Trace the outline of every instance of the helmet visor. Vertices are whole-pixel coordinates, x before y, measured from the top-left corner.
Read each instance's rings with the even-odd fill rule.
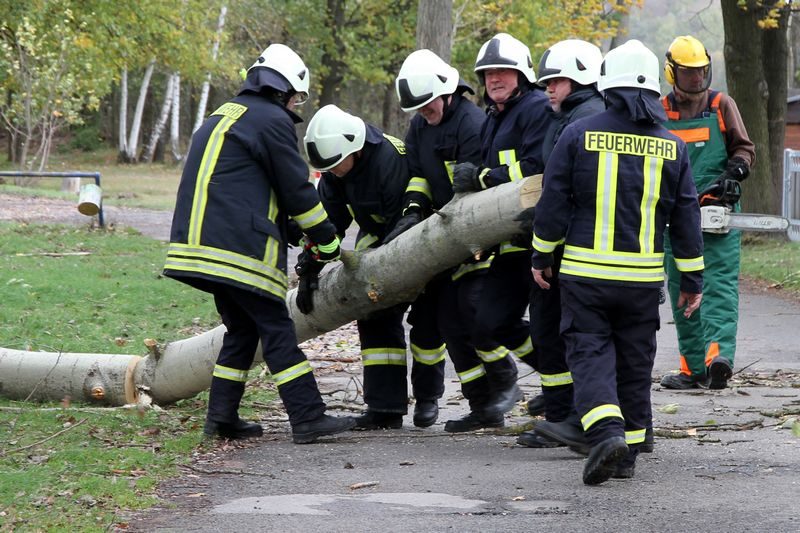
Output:
[[[685,93],[694,94],[705,92],[710,86],[712,74],[710,62],[708,65],[697,67],[687,67],[677,64],[675,66],[675,86],[681,91]]]

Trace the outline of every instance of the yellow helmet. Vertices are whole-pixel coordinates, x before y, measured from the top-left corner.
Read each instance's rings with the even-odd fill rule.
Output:
[[[664,66],[664,70],[665,78],[669,84],[675,86],[677,85],[676,72],[678,68],[690,69],[697,68],[705,68],[704,82],[701,90],[696,87],[691,90],[687,90],[679,86],[677,87],[685,92],[693,93],[702,92],[706,90],[710,84],[711,78],[711,63],[710,56],[702,43],[697,39],[691,36],[679,36],[671,44],[666,54],[666,60]]]

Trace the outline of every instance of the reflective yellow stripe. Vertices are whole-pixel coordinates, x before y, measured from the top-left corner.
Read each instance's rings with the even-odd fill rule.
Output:
[[[584,263],[577,263],[564,259],[560,271],[563,275],[571,275],[595,279],[640,282],[659,282],[664,280],[664,274],[663,267],[643,269],[641,268],[628,268],[616,266],[610,266],[592,265]]]
[[[509,350],[515,357],[521,358],[531,354],[533,351],[533,347],[532,342],[530,337],[527,337],[525,341],[521,345],[516,348]]]
[[[558,241],[548,241],[543,239],[535,234],[534,233],[532,241],[533,248],[538,251],[544,253],[552,253],[558,245],[565,241],[561,239]]]
[[[424,194],[428,199],[432,200],[432,195],[430,185],[426,178],[420,177],[412,177],[406,189],[406,193],[412,192],[416,192]]]
[[[630,155],[646,157],[653,157],[670,160],[677,160],[677,141],[655,137],[609,132],[587,131],[584,136],[584,147],[587,151]]]
[[[524,178],[520,167],[520,163],[517,159],[515,149],[500,151],[498,155],[500,164],[508,166],[508,172],[510,181],[518,181]]]
[[[214,368],[213,375],[215,377],[232,381],[241,382],[246,382],[248,374],[248,370],[242,370],[224,366],[216,364]]]
[[[573,245],[567,244],[564,251],[564,258],[588,263],[637,267],[658,267],[663,264],[664,256],[664,252],[654,252],[646,254],[635,252],[611,251],[607,252],[585,248]]]
[[[660,198],[660,194],[663,163],[663,159],[650,157],[645,157],[643,174],[644,178],[642,199],[640,207],[641,215],[639,238],[640,251],[645,254],[649,254],[655,252],[655,234],[657,205]]]
[[[369,349],[364,349],[361,351],[363,366],[382,365],[391,365],[406,366],[406,350],[402,348],[373,348]]]
[[[479,182],[482,190],[483,189],[489,188],[485,181],[486,176],[487,176],[490,171],[490,169],[489,168],[485,168],[479,173],[478,178]]]
[[[301,226],[302,229],[306,230],[315,226],[323,222],[327,219],[327,214],[321,203],[317,203],[314,207],[307,211],[291,217]]]
[[[541,384],[542,387],[552,387],[568,385],[572,384],[573,380],[570,372],[564,372],[566,373],[552,374],[540,374]]]
[[[445,167],[448,176],[451,184],[452,184],[453,180],[453,173],[456,162],[457,161],[453,160],[451,161],[444,161],[443,163]]]
[[[277,386],[283,385],[307,373],[312,372],[312,368],[309,361],[305,360],[272,376]]]
[[[618,157],[617,153],[601,152],[599,156],[597,183],[596,210],[594,241],[593,249],[611,251],[613,247],[615,228],[615,215],[617,188]]]
[[[480,378],[486,375],[485,367],[482,364],[463,372],[457,373],[459,380],[462,384],[468,383],[472,381]]]
[[[374,243],[378,241],[378,237],[372,234],[364,234],[358,241],[355,246],[355,251],[360,251],[366,249]]]
[[[227,102],[215,110],[211,115],[219,115],[223,116],[228,117],[234,120],[238,120],[246,111],[247,107],[243,105],[231,102]]]
[[[641,429],[639,430],[625,431],[625,437],[626,443],[630,445],[643,443],[645,439],[645,429]]]
[[[509,253],[523,251],[527,250],[524,248],[518,247],[511,244],[510,241],[505,241],[501,243],[500,242],[499,255],[503,255]]]
[[[171,243],[164,269],[188,272],[195,272],[228,279],[263,290],[276,296],[281,299],[285,299],[287,284],[286,275],[281,271],[263,263],[256,262],[249,258],[221,250],[205,247],[201,250],[178,243]]]
[[[591,410],[581,418],[581,420],[584,431],[586,431],[595,423],[605,418],[623,418],[620,407],[613,404],[603,404]]]
[[[446,345],[445,344],[433,349],[423,349],[412,343],[411,348],[412,355],[414,360],[423,364],[430,365],[434,365],[445,360]]]
[[[269,265],[277,266],[279,251],[279,244],[278,240],[270,236],[267,236],[264,258],[264,262]],[[277,197],[274,191],[270,188],[270,198],[267,216],[268,220],[274,224],[275,224],[278,212]]]
[[[201,160],[196,178],[192,209],[189,220],[189,226],[188,243],[193,244],[200,243],[200,235],[208,197],[207,189],[214,171],[224,140],[225,134],[235,122],[236,120],[224,114],[211,133]]]
[[[467,263],[461,264],[455,272],[451,275],[451,279],[455,281],[467,274],[479,270],[489,268],[494,257],[492,254],[487,260],[481,261],[474,263]]]
[[[377,214],[371,214],[370,217],[375,221],[379,223],[384,223],[386,219],[382,216]]]
[[[497,361],[507,357],[510,353],[508,349],[502,346],[499,346],[493,350],[489,351],[475,350],[477,354],[483,362],[488,363]]]
[[[674,258],[676,263],[677,269],[682,272],[689,272],[696,271],[704,269],[704,258],[701,256],[696,258],[684,259]]]
[[[331,253],[335,251],[340,245],[340,241],[337,236],[333,238],[335,239],[328,244],[317,244],[316,247],[318,250],[324,253]]]
[[[394,146],[398,153],[402,155],[406,155],[406,150],[405,145],[403,141],[391,135],[384,133],[383,136],[385,138]]]

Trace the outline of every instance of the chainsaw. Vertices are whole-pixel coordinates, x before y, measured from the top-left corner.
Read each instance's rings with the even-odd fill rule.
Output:
[[[733,229],[748,231],[765,232],[784,232],[788,230],[790,224],[789,219],[776,215],[745,213],[734,212],[731,206],[737,202],[741,195],[741,184],[734,180],[727,179],[715,184],[698,194],[699,201],[701,206],[701,230],[708,233],[724,234]]]

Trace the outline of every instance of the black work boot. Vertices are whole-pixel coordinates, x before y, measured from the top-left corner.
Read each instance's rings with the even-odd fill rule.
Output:
[[[252,423],[239,419],[234,423],[230,423],[216,422],[212,420],[206,419],[203,432],[207,437],[213,437],[217,436],[233,440],[250,438],[255,437],[261,437],[263,434],[263,429],[261,425],[257,423]]]
[[[318,437],[340,433],[352,429],[355,425],[355,419],[351,417],[336,417],[324,414],[319,417],[311,421],[302,423],[292,426],[292,434],[293,442],[297,444],[306,444],[315,442]]]
[[[653,453],[654,449],[654,432],[653,428],[646,428],[645,433],[645,438],[643,442],[639,445],[639,449],[640,453]]]
[[[490,412],[477,412],[473,411],[460,419],[446,421],[444,431],[455,433],[472,431],[485,428],[498,428],[504,426],[504,418],[502,413]]]
[[[710,380],[708,387],[710,389],[717,390],[726,389],[728,380],[733,376],[733,371],[731,363],[723,357],[717,356],[711,363],[708,368],[708,373]]]
[[[416,427],[428,427],[433,425],[436,421],[438,417],[438,404],[437,400],[417,400],[414,410],[413,417],[413,422]]]
[[[535,432],[536,431],[525,431],[519,435],[516,442],[521,445],[532,448],[552,448],[565,446],[565,444]]]
[[[707,380],[704,376],[689,375],[682,373],[665,375],[660,382],[662,388],[674,390],[685,390],[701,388],[705,388]]]
[[[399,429],[403,426],[403,414],[398,413],[380,412],[368,410],[364,414],[355,418],[355,429],[360,430]]]
[[[543,394],[539,394],[530,399],[527,403],[527,411],[530,416],[543,416],[545,413],[545,399]]]
[[[616,472],[617,466],[628,454],[629,450],[624,437],[609,437],[592,447],[585,465],[583,473],[583,482],[588,485],[596,485],[607,481]]]
[[[491,402],[486,406],[485,410],[488,412],[493,412],[501,415],[511,410],[518,401],[522,401],[524,398],[524,394],[515,382],[505,389],[494,393]]]
[[[571,417],[561,422],[538,421],[534,422],[534,431],[542,436],[561,443],[567,446],[573,451],[582,455],[588,455],[590,452],[590,446],[585,437],[581,423],[576,417]]]

